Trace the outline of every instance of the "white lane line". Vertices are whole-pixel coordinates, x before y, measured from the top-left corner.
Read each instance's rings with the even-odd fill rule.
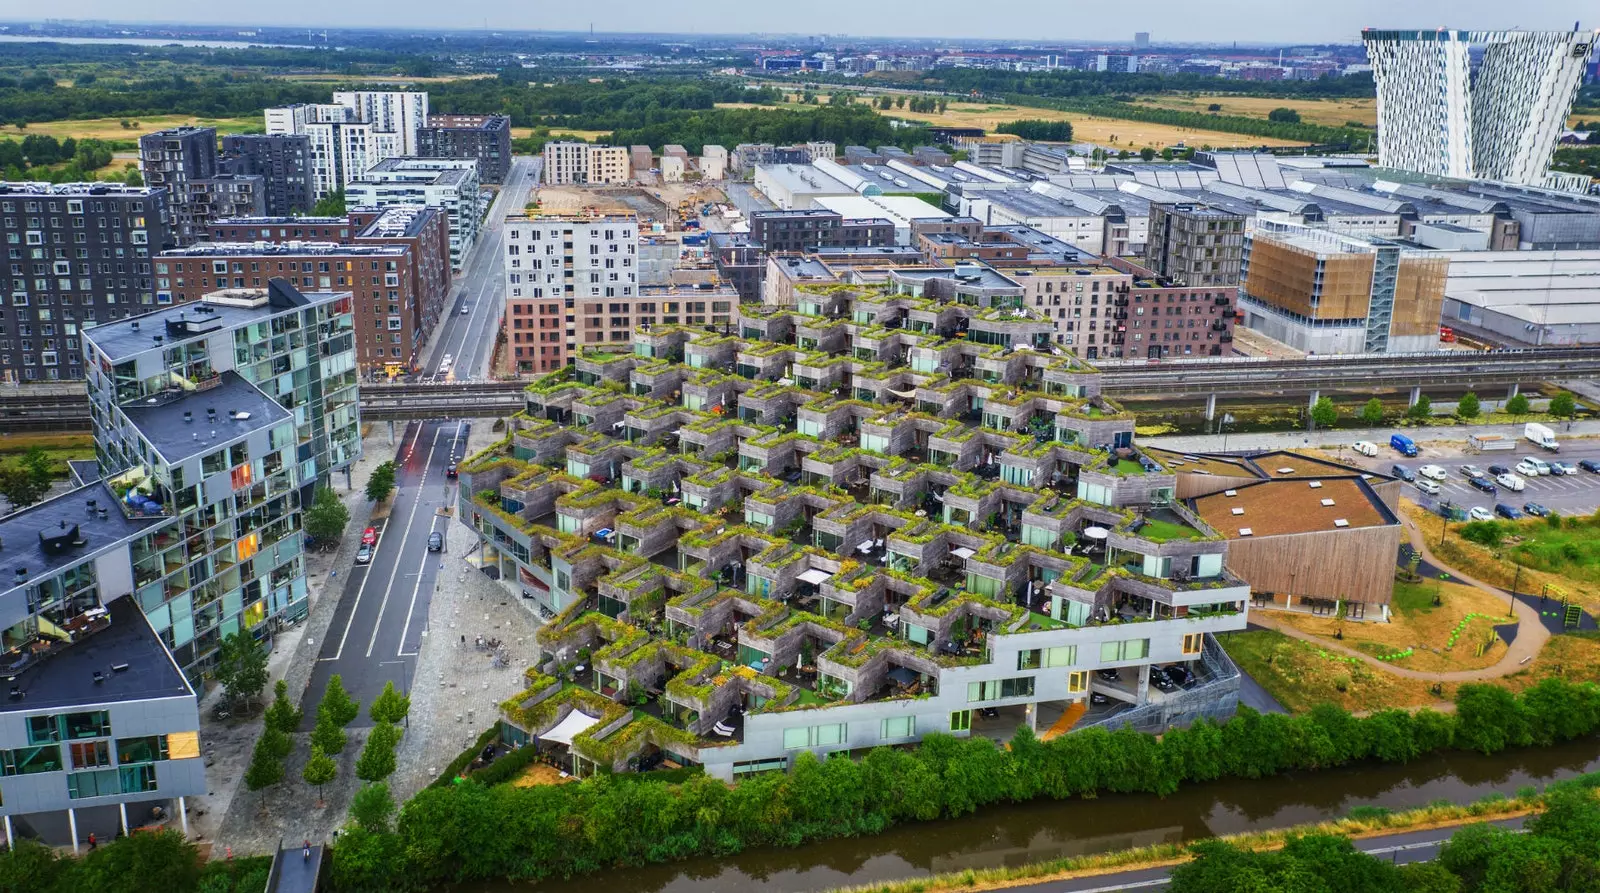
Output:
[[[419,573],[413,589],[404,624],[399,639],[397,655],[403,655],[405,644],[413,618],[420,588],[422,574]],[[456,432],[451,441],[452,445],[452,454],[460,437],[465,421],[458,421]],[[430,524],[430,536],[438,520],[437,516]],[[428,557],[423,560],[432,560],[430,552]],[[440,559],[442,563],[442,552]]]
[[[443,428],[437,428],[424,463],[422,477],[418,482],[416,494],[402,536],[400,550],[402,556],[406,554],[406,547],[412,527],[412,523],[423,496],[428,473],[431,469],[431,460]],[[370,659],[399,564],[399,559],[391,565],[389,578],[372,630],[365,656]]]
[[[485,260],[484,265],[491,268],[478,276],[481,280],[473,299],[473,307],[463,331],[457,354],[463,353],[470,338],[479,321],[479,315],[483,308],[485,292],[498,283],[494,267]],[[500,252],[503,246],[504,214],[498,214],[492,205],[489,214],[489,230],[479,244],[482,249],[478,258],[493,258],[503,263]],[[522,191],[525,175],[518,174],[515,190],[504,190],[496,197],[495,204],[498,205],[507,192]],[[469,358],[469,377],[476,378],[479,372],[472,358]],[[490,318],[494,314],[487,314],[485,318]]]

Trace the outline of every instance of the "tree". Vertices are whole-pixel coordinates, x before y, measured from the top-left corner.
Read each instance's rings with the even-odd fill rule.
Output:
[[[289,734],[271,727],[264,727],[259,743],[263,742],[265,746],[280,759],[287,758],[293,749],[293,741]]]
[[[389,821],[396,811],[396,807],[386,782],[379,781],[362,787],[353,798],[350,809],[350,815],[360,829],[373,833],[389,833]]]
[[[264,689],[268,680],[268,653],[248,632],[236,632],[222,639],[213,673],[216,679],[223,687],[226,699],[237,706],[257,699]]]
[[[395,489],[395,467],[393,461],[386,461],[375,468],[369,477],[366,487],[366,494],[368,499],[375,502],[385,499]]]
[[[333,759],[323,752],[322,749],[313,744],[310,757],[302,772],[303,780],[317,789],[319,807],[323,804],[321,793],[323,786],[333,781],[337,774],[337,766]]]
[[[276,784],[283,780],[285,772],[282,759],[276,751],[276,745],[265,733],[257,742],[252,755],[252,759],[244,777],[247,787],[251,790],[259,790]],[[286,735],[283,740],[288,740]]]
[[[396,750],[400,737],[400,730],[390,723],[380,722],[370,732],[362,751],[358,758],[355,770],[357,777],[365,781],[374,782],[384,780],[396,770]]]
[[[41,447],[36,446],[29,449],[20,460],[21,467],[26,470],[32,479],[43,491],[47,491],[55,478],[55,474],[52,461],[49,456]]]
[[[1419,396],[1417,401],[1406,410],[1406,418],[1410,420],[1420,422],[1431,418],[1431,398],[1424,394]]]
[[[1331,427],[1337,422],[1338,412],[1330,397],[1322,396],[1313,404],[1311,411],[1311,417],[1315,426],[1323,428]]]
[[[1550,401],[1548,410],[1551,415],[1557,418],[1573,418],[1576,414],[1576,404],[1573,395],[1565,390],[1556,394]]]
[[[1379,398],[1373,396],[1364,405],[1361,411],[1360,416],[1363,423],[1370,427],[1375,427],[1382,424],[1385,416],[1383,404]]]
[[[333,719],[340,727],[346,726],[360,715],[359,703],[350,697],[342,684],[342,677],[338,674],[334,674],[330,678],[325,689],[324,696],[319,706],[319,717],[325,710]]]
[[[8,852],[0,853],[0,893],[33,893],[39,891],[65,889],[57,885],[73,865],[70,861],[57,855],[53,849],[36,841],[19,837]]]
[[[1525,395],[1518,393],[1507,400],[1504,407],[1505,411],[1515,417],[1520,417],[1529,413],[1530,409],[1530,404],[1528,399]]]
[[[177,831],[169,829],[158,832],[134,834],[93,850],[83,860],[71,880],[73,889],[92,890],[102,893],[147,893],[152,890],[171,891],[195,890],[199,883],[201,864],[197,849]]]
[[[303,720],[303,711],[299,709],[289,700],[286,681],[280,680],[275,684],[275,696],[265,715],[265,724],[270,728],[276,729],[286,735],[291,734],[298,728]]]
[[[1218,103],[1210,103],[1207,107],[1207,111],[1212,112],[1218,112],[1222,111],[1222,105]]]
[[[345,194],[342,189],[329,194],[316,202],[311,212],[311,216],[341,217],[346,214]]]
[[[1474,392],[1470,391],[1460,397],[1457,404],[1457,415],[1463,419],[1473,419],[1479,417],[1481,410],[1480,401]]]
[[[1301,117],[1298,112],[1292,109],[1284,107],[1279,107],[1270,111],[1268,115],[1268,120],[1275,123],[1280,123],[1297,124],[1301,123]]]
[[[1156,156],[1156,151],[1151,147],[1147,146],[1139,150],[1139,155],[1142,160],[1148,162],[1153,160]]]
[[[334,491],[328,487],[324,486],[318,488],[311,508],[306,512],[304,524],[307,534],[316,542],[331,543],[338,540],[349,521],[349,513]]]
[[[347,736],[342,726],[335,721],[328,713],[319,710],[319,716],[311,734],[311,742],[314,747],[325,753],[337,754],[342,752],[347,742]]]
[[[380,694],[373,701],[369,708],[369,715],[375,722],[397,724],[408,715],[410,702],[409,696],[402,695],[395,689],[393,681],[388,681]]]
[[[4,496],[13,509],[19,509],[37,503],[48,492],[48,485],[40,486],[29,470],[18,465],[0,465],[0,495]]]

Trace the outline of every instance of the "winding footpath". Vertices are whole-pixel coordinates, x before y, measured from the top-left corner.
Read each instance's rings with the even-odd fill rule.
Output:
[[[1408,520],[1404,525],[1412,549],[1426,562],[1450,574],[1451,579],[1506,598],[1514,603],[1518,626],[1517,634],[1500,660],[1488,667],[1472,670],[1441,672],[1423,672],[1402,668],[1323,637],[1304,632],[1283,622],[1267,612],[1252,612],[1251,623],[1318,646],[1323,649],[1359,659],[1367,665],[1402,678],[1434,682],[1472,682],[1501,678],[1525,668],[1527,662],[1541,651],[1552,635],[1542,622],[1537,609],[1519,599],[1512,599],[1505,590],[1489,585],[1444,564],[1431,553],[1419,529]]]

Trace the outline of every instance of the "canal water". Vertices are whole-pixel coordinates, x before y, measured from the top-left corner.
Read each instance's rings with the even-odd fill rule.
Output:
[[[1232,781],[1190,786],[1165,799],[1144,795],[1107,796],[1092,800],[1048,801],[990,808],[960,820],[903,825],[877,836],[826,841],[794,849],[757,849],[726,858],[709,858],[620,870],[534,885],[493,883],[457,886],[456,893],[808,893],[842,886],[1025,863],[1316,822],[1346,816],[1355,807],[1369,805],[1401,810],[1443,800],[1464,804],[1495,792],[1513,795],[1517,789],[1600,770],[1600,739],[1594,738],[1545,749],[1530,749],[1489,757],[1459,753],[1419,760],[1404,766],[1373,765],[1249,781]]]

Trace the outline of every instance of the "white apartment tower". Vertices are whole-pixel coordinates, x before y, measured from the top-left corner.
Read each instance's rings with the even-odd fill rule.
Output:
[[[631,315],[638,295],[638,269],[639,223],[634,215],[575,216],[530,214],[507,217],[504,260],[506,279],[506,339],[519,372],[547,372],[564,367],[579,345],[579,312],[601,307],[592,316]],[[584,328],[598,331],[602,326],[585,324]]]
[[[1441,29],[1436,31],[1365,30],[1362,34],[1377,86],[1379,159],[1383,166],[1440,176],[1487,179],[1534,186],[1546,184],[1548,166],[1579,86],[1595,37],[1595,32],[1458,31]]]
[[[589,144],[580,142],[557,141],[545,143],[543,180],[546,185],[626,184],[630,177],[631,165],[628,147]]]
[[[313,196],[318,199],[341,190],[384,159],[417,154],[419,128],[426,124],[429,106],[426,92],[336,92],[332,104],[302,104],[265,110],[267,134],[308,135],[310,139]]]

